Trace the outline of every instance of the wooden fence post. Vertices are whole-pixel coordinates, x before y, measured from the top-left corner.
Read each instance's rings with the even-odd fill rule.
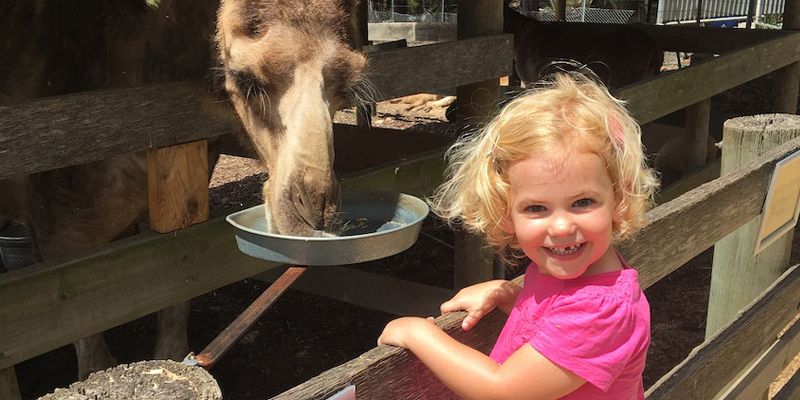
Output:
[[[707,339],[735,317],[740,311],[787,270],[794,230],[791,230],[757,255],[753,255],[761,219],[760,215],[717,243],[714,249],[711,284],[706,332]],[[729,173],[777,146],[793,138],[800,136],[800,116],[789,114],[765,114],[761,115],[734,118],[725,122],[723,132],[723,149],[721,161],[721,175]]]
[[[17,380],[13,366],[4,369],[0,369],[0,399],[7,400],[21,400],[21,394],[20,394]]]
[[[207,156],[207,140],[202,140],[194,142],[158,149],[150,149],[147,153],[149,205],[150,215],[150,229],[160,233],[164,233],[187,227],[196,223],[206,221],[209,215],[208,194],[208,188],[209,176]]]
[[[493,279],[493,259],[483,240],[478,238],[461,236],[456,241],[456,251],[457,255],[455,261],[455,285],[456,289],[478,282]],[[458,40],[485,35],[500,34],[503,29],[503,0],[472,0],[459,3],[459,10],[457,30]],[[456,114],[459,121],[465,118],[471,120],[469,125],[473,126],[482,122],[495,111],[499,98],[499,79],[493,79],[486,81],[457,87]],[[457,232],[456,237],[465,234]]]
[[[163,148],[147,150],[149,209],[150,229],[163,234],[209,220],[209,181],[211,173],[208,163],[208,143],[206,139]],[[190,302],[187,300],[158,311],[158,329],[160,333],[156,345],[155,355],[163,356],[162,349],[170,349],[175,344],[162,341],[177,337],[189,348],[187,334]]]
[[[773,106],[773,111],[783,113],[797,114],[798,91],[800,90],[800,62],[794,62],[776,71],[775,84],[776,89]],[[784,5],[784,9],[782,29],[789,30],[796,30],[800,29],[800,0],[787,0]]]

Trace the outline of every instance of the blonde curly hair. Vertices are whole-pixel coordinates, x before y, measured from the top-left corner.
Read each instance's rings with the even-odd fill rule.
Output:
[[[432,210],[450,224],[485,237],[489,245],[508,261],[524,257],[514,236],[501,228],[510,214],[511,196],[508,169],[513,164],[533,156],[545,155],[556,150],[571,152],[588,152],[596,154],[604,161],[612,181],[621,221],[613,225],[614,243],[629,238],[646,224],[644,216],[652,201],[653,192],[658,186],[658,180],[652,170],[647,166],[642,144],[640,127],[627,111],[624,102],[613,97],[604,86],[588,75],[578,72],[558,72],[532,89],[520,95],[503,107],[499,114],[483,129],[463,136],[448,150],[446,157],[449,162],[446,181],[438,189],[430,201]]]

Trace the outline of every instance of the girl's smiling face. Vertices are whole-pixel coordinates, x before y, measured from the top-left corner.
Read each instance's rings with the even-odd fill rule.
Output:
[[[549,157],[530,157],[511,165],[508,171],[511,191],[511,203],[510,214],[504,228],[515,236],[522,250],[538,266],[540,273],[562,279],[569,279],[623,269],[611,245],[613,223],[620,221],[612,181],[601,158],[594,153],[582,152],[572,154],[562,151]]]

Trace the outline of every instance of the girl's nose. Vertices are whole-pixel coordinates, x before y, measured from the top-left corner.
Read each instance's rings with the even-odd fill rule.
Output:
[[[554,215],[551,223],[549,229],[548,233],[552,236],[559,237],[572,235],[575,231],[575,225],[572,220],[569,216],[563,213],[559,213]]]

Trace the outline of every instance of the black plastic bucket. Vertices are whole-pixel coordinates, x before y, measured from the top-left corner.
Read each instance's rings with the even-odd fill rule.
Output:
[[[32,239],[24,225],[12,225],[0,232],[0,255],[3,265],[7,271],[11,271],[23,268],[36,263],[36,260],[33,251],[33,246]]]

